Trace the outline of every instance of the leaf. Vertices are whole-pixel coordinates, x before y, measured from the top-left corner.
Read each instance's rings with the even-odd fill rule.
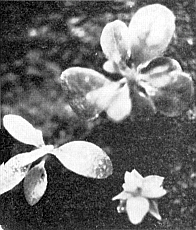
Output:
[[[117,64],[114,62],[109,60],[105,62],[103,66],[103,69],[108,72],[111,73],[119,73],[119,68]]]
[[[120,88],[119,88],[118,92],[111,101],[111,102],[106,110],[107,114],[109,118],[110,119],[116,122],[120,122],[121,121],[130,115],[132,109],[132,105],[131,100],[129,93],[129,88],[127,84],[125,84],[125,85]]]
[[[132,198],[132,194],[128,192],[123,191],[111,199],[114,201],[115,200],[126,200],[130,198],[131,196]]]
[[[39,158],[43,156],[48,153],[49,149],[51,149],[51,146],[46,146],[46,148],[44,149],[40,149],[25,153],[19,154],[11,158],[6,164],[2,164],[0,167],[0,195],[10,190],[20,183],[26,175],[32,162],[36,161]]]
[[[146,89],[142,84],[142,88],[141,85],[134,85],[136,86],[131,86],[129,87],[133,87],[133,93],[131,94],[132,104],[132,109],[131,116],[132,120],[136,120],[141,118],[143,119],[147,119],[155,114],[156,114],[157,110],[152,100],[146,93]]]
[[[143,177],[137,172],[138,171],[134,169],[131,173],[127,171],[126,172],[124,177],[125,183],[123,184],[123,188],[125,192],[135,193],[137,190],[137,189],[142,187],[143,179]]]
[[[143,219],[149,210],[149,201],[146,199],[142,197],[132,197],[127,200],[127,203],[126,208],[130,222],[136,225],[142,222]]]
[[[130,38],[130,42],[132,57],[136,66],[151,59],[160,55],[167,47],[174,33],[175,27],[175,17],[173,13],[166,7],[162,5],[158,4],[153,4],[141,8],[134,14],[129,25]]]
[[[138,74],[142,74],[141,77],[146,79],[149,76],[153,76],[155,77],[160,74],[165,73],[165,74],[175,70],[178,71],[182,71],[182,69],[179,63],[174,59],[172,59],[168,57],[158,57],[151,60],[139,65],[137,69]]]
[[[149,75],[146,79],[148,82],[141,81],[140,83],[145,89],[147,93],[151,98],[158,111],[164,115],[171,117],[178,116],[182,114],[184,112],[188,111],[193,101],[194,91],[193,81],[189,75],[185,73],[177,71],[173,71],[169,73],[161,73],[153,76]]]
[[[167,193],[165,189],[163,189],[162,185],[164,178],[165,177],[155,176],[157,175],[152,175],[144,178],[142,188],[142,196],[148,198],[152,199],[155,198],[159,198],[163,196]]]
[[[157,202],[154,200],[149,200],[150,206],[149,210],[150,214],[154,216],[154,217],[160,221],[161,221],[162,218],[161,217],[159,213],[158,206]]]
[[[95,104],[89,102],[86,96],[89,92],[96,90],[102,87],[111,83],[105,76],[93,70],[85,68],[77,67],[73,67],[64,71],[61,75],[62,85],[65,89],[68,97],[69,104],[76,114],[82,118],[87,119],[96,118],[99,114],[101,112],[99,107],[98,109]]]
[[[101,35],[100,39],[100,43],[103,51],[107,58],[112,61],[118,64],[121,62],[125,62],[130,56],[130,52],[129,43],[128,38],[129,40],[128,28],[125,23],[119,20],[115,20],[115,21],[108,23],[104,28]]]
[[[90,104],[95,105],[98,111],[105,111],[110,119],[116,122],[119,122],[129,116],[131,111],[132,106],[131,101],[129,94],[129,89],[126,83],[121,81],[125,79],[123,79],[117,82],[111,82],[111,83],[96,90],[89,92],[86,97],[87,100]]]
[[[44,145],[44,143],[42,133],[41,131],[34,128],[30,123],[20,116],[16,115],[8,114],[10,115],[5,115],[3,119],[3,124],[6,130],[17,140],[26,144],[33,145],[37,147]]]
[[[46,190],[47,186],[47,174],[44,166],[45,162],[45,161],[46,160],[42,161],[37,165],[30,169],[24,180],[23,187],[24,185],[24,194],[27,201],[31,206],[35,205],[42,197],[44,194]]]
[[[94,144],[88,142],[82,141],[73,141],[62,146],[57,149],[54,150],[53,153],[60,161],[66,168],[80,175],[87,177],[95,178],[100,179],[106,178],[110,175],[112,174],[112,164],[109,157],[107,155],[103,150]]]

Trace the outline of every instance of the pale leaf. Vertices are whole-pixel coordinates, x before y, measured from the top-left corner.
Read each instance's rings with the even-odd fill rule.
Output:
[[[152,175],[144,178],[142,186],[142,196],[148,198],[159,198],[165,195],[167,190],[163,189],[162,185],[164,178],[165,177],[155,176],[157,175]]]
[[[149,210],[149,201],[146,199],[142,197],[132,197],[127,200],[126,208],[129,219],[132,224],[136,225],[142,222],[143,219]]]
[[[105,178],[112,174],[112,164],[109,157],[107,155],[103,150],[94,144],[88,142],[82,141],[74,141],[69,143],[68,143],[60,147],[54,151],[53,152],[55,155],[66,168],[78,174],[82,175],[86,177],[96,178],[100,179]]]
[[[27,201],[31,206],[35,205],[42,197],[44,194],[46,190],[47,186],[47,174],[44,166],[45,162],[46,161],[41,161],[39,164],[30,169],[24,180],[23,187],[24,185],[24,194]]]
[[[175,17],[173,13],[166,7],[162,5],[158,4],[151,4],[153,5],[148,5],[141,8],[134,14],[129,25],[130,39],[130,44],[131,48],[132,58],[137,66],[138,65],[160,55],[167,47],[174,33],[175,27]]]
[[[19,154],[11,158],[6,164],[2,164],[0,167],[0,194],[2,194],[12,189],[13,188],[22,181],[22,180],[26,175],[32,162],[36,161],[39,158],[43,156],[48,153],[47,147],[46,149],[38,149],[30,152]]]
[[[5,115],[3,119],[3,124],[6,130],[17,140],[26,144],[33,145],[37,147],[44,145],[44,143],[42,133],[41,131],[34,128],[30,123],[20,116],[16,115],[8,114],[10,115]]]
[[[131,172],[126,171],[124,178],[125,182],[123,185],[123,189],[127,192],[133,193],[137,192],[137,189],[142,187],[143,179],[143,178],[137,171],[137,170],[133,169],[135,170],[131,170],[133,171]]]
[[[119,71],[118,65],[116,63],[112,61],[109,60],[105,62],[103,66],[103,69],[108,72],[111,73],[118,73]]]
[[[178,61],[175,60],[168,57],[157,57],[153,59],[138,66],[137,69],[138,74],[142,74],[137,77],[138,81],[140,78],[148,80],[150,75],[150,78],[155,78],[156,76],[164,73],[165,74],[175,70],[178,71],[182,71],[182,69]],[[157,84],[159,84],[159,81],[157,81]]]
[[[111,199],[114,201],[115,200],[126,200],[130,198],[131,197],[132,197],[131,193],[129,193],[124,191],[120,193]]]
[[[111,101],[111,102],[106,110],[107,114],[109,118],[110,119],[116,122],[120,122],[121,121],[130,115],[132,107],[131,99],[129,95],[129,88],[127,84],[125,84],[125,85],[120,88],[119,88],[118,92],[115,96]]]
[[[82,118],[87,119],[89,119],[96,118],[99,114],[101,112],[97,105],[93,103],[89,103],[88,99],[87,98],[87,94],[92,91],[94,91],[110,83],[110,80],[109,80],[103,75],[91,69],[84,68],[78,67],[73,67],[66,70],[61,74],[62,86],[65,88],[68,99],[68,101],[71,107],[76,114]]]
[[[172,59],[168,58],[156,58],[150,62],[145,68],[141,68],[138,77],[138,84],[144,88],[147,94],[153,102],[157,110],[161,113],[167,116],[176,116],[180,115],[184,112],[188,111],[193,101],[194,90],[192,78],[187,74],[181,71],[181,68],[178,62]]]
[[[125,23],[119,20],[115,20],[115,21],[108,23],[104,28],[101,35],[100,42],[103,51],[106,56],[109,60],[114,61],[118,65],[121,61],[126,62],[124,61],[130,57],[130,52],[128,38],[129,40],[128,28]]]
[[[154,91],[149,92],[147,89],[147,92],[151,98],[155,105],[158,111],[163,114],[170,117],[177,116],[181,115],[184,112],[188,111],[192,105],[194,93],[193,81],[189,75],[182,72],[174,71],[170,73],[169,74],[160,76],[160,79],[162,76],[162,81],[163,85],[160,87],[158,83],[156,87],[156,80],[158,79],[154,79],[148,83],[154,90]],[[165,79],[165,83],[164,84],[164,79]]]

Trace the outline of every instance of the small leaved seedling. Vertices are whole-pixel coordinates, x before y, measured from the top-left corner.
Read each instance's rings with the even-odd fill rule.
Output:
[[[36,129],[27,121],[20,116],[16,115],[5,115],[3,119],[3,123],[6,130],[17,140],[26,144],[33,145],[38,148],[37,149],[27,153],[22,153],[13,157],[4,164],[0,165],[0,195],[12,189],[13,188],[24,179],[24,194],[27,201],[30,205],[35,205],[45,193],[47,186],[47,173],[44,166],[48,153],[52,154],[68,169],[78,174],[88,177],[100,179],[105,178],[112,174],[112,164],[109,157],[107,155],[103,150],[94,144],[84,141],[74,141],[63,145],[58,148],[55,148],[51,145],[45,145],[43,139],[42,132]],[[41,157],[41,162],[31,168],[31,164]]]
[[[187,111],[191,107],[194,91],[192,78],[188,74],[183,72],[180,65],[176,60],[162,56],[173,36],[175,29],[175,15],[166,7],[159,4],[152,4],[144,7],[138,10],[132,18],[128,27],[123,21],[116,20],[107,24],[104,28],[101,35],[100,42],[103,51],[108,61],[102,66],[107,72],[120,74],[122,78],[118,81],[112,81],[108,79],[103,75],[91,69],[78,67],[72,67],[65,70],[61,75],[62,84],[65,89],[68,96],[69,103],[72,108],[81,118],[90,119],[97,118],[102,111],[105,111],[109,119],[115,122],[119,122],[130,116],[132,118],[136,117],[141,114],[145,116],[154,114],[158,112],[164,115],[171,117],[178,116]]]
[[[117,209],[119,213],[127,212],[130,222],[134,224],[140,224],[143,219],[145,215],[149,212],[156,218],[161,221],[161,216],[160,216],[156,199],[160,198],[166,194],[166,190],[162,186],[164,178],[159,176],[154,175],[148,176],[144,178],[134,169],[131,173],[126,171],[124,178],[125,182],[123,185],[123,191],[112,199],[115,200],[120,200],[120,204]]]

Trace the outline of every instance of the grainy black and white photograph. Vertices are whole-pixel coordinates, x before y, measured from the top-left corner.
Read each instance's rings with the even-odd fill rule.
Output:
[[[0,230],[167,230],[196,230],[196,0],[66,0],[64,1],[0,1],[1,27],[0,47],[1,57],[0,66],[1,80],[0,151]]]

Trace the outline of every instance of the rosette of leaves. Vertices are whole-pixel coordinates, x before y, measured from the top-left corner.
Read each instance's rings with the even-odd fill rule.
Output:
[[[108,176],[112,174],[112,164],[109,157],[107,155],[101,148],[92,143],[84,141],[75,141],[67,143],[57,148],[52,145],[44,145],[43,136],[41,131],[34,128],[30,123],[20,116],[16,115],[5,115],[3,119],[3,124],[5,128],[14,138],[23,143],[35,146],[37,149],[30,152],[17,154],[5,163],[0,165],[0,195],[12,189],[24,179],[23,183],[24,189],[24,194],[27,201],[30,205],[35,205],[45,193],[47,186],[47,173],[45,167],[45,161],[47,160],[48,154],[52,154],[68,169],[80,175],[87,177],[99,179],[107,178]],[[32,166],[32,163],[38,160],[38,163]]]
[[[116,20],[107,24],[104,28],[101,35],[100,42],[103,52],[108,60],[103,66],[104,70],[111,73],[117,73],[121,75],[120,81],[111,81],[103,75],[91,69],[78,67],[72,67],[65,70],[61,75],[62,85],[65,89],[68,97],[69,103],[72,108],[81,118],[90,119],[98,117],[101,112],[105,111],[109,119],[115,122],[119,122],[130,116],[132,118],[141,115],[147,116],[152,115],[158,112],[169,117],[179,116],[190,108],[192,104],[194,91],[193,82],[190,75],[183,72],[179,63],[175,60],[168,57],[164,57],[163,53],[166,49],[172,38],[175,30],[175,15],[166,7],[159,4],[152,4],[139,9],[132,18],[128,27],[123,21]]]

